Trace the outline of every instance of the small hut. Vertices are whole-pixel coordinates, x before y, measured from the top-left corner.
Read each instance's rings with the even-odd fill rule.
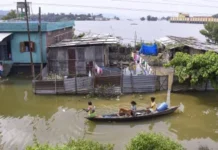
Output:
[[[109,66],[109,47],[115,45],[119,43],[119,39],[110,35],[93,35],[91,36],[85,36],[79,39],[67,40],[63,40],[62,42],[52,45],[49,47],[48,56],[48,72],[50,72],[64,76],[75,75],[88,75],[92,70],[95,65],[99,66],[100,67],[104,67]]]

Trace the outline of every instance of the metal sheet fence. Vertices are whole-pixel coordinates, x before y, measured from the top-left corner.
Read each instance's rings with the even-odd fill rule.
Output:
[[[123,76],[123,93],[139,93],[148,92],[152,92],[156,91],[156,88],[157,76],[153,75],[145,76],[147,75],[143,75],[139,76]]]
[[[97,76],[95,77],[95,81],[94,85],[95,87],[107,85],[116,86],[120,86],[121,84],[121,76],[119,75],[117,76]]]
[[[192,90],[201,91],[207,91],[214,90],[214,89],[210,81],[209,81],[206,83],[201,84],[197,85],[192,85],[194,86],[190,85],[190,83],[189,82],[181,83],[179,83],[178,78],[179,77],[174,77],[173,85],[172,86],[172,90],[173,92],[184,91]]]
[[[36,80],[34,82],[34,92],[37,94],[79,94],[98,93],[102,88],[104,88],[108,89],[104,91],[109,91],[112,93],[117,93],[115,94],[124,93],[142,93],[153,92],[161,90],[167,90],[167,85],[168,81],[167,80],[167,76],[145,75],[141,75],[139,76],[106,76],[84,77],[80,77],[66,78],[62,80],[46,80],[48,81],[40,80],[42,81]]]

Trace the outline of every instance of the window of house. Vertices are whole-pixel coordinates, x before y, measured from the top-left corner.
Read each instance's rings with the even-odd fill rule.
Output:
[[[35,52],[35,43],[31,41],[30,44],[30,48],[29,46],[29,42],[27,41],[23,41],[25,42],[21,42],[20,45],[20,52],[30,52],[30,50],[33,52]]]

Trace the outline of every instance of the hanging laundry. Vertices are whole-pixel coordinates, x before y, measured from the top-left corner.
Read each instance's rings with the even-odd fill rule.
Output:
[[[132,51],[131,56],[134,60],[134,57],[135,53],[133,52]]]
[[[146,45],[144,44],[142,45],[140,50],[139,53],[139,54],[150,55],[157,56],[158,52],[157,48],[158,49],[156,42],[155,44],[154,44],[150,46],[151,45]]]
[[[91,77],[91,71],[89,71],[89,77]]]
[[[103,69],[101,68],[95,63],[95,72],[100,75],[101,74],[103,74]]]

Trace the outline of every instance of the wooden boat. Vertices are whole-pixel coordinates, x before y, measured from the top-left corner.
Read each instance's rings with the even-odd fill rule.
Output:
[[[150,119],[156,117],[165,115],[170,114],[176,111],[179,106],[174,106],[164,111],[159,112],[157,111],[152,113],[148,113],[148,110],[140,110],[136,111],[134,116],[119,116],[116,114],[109,114],[103,115],[99,117],[84,117],[87,119],[93,121],[110,122],[119,122],[132,121],[145,120]]]

